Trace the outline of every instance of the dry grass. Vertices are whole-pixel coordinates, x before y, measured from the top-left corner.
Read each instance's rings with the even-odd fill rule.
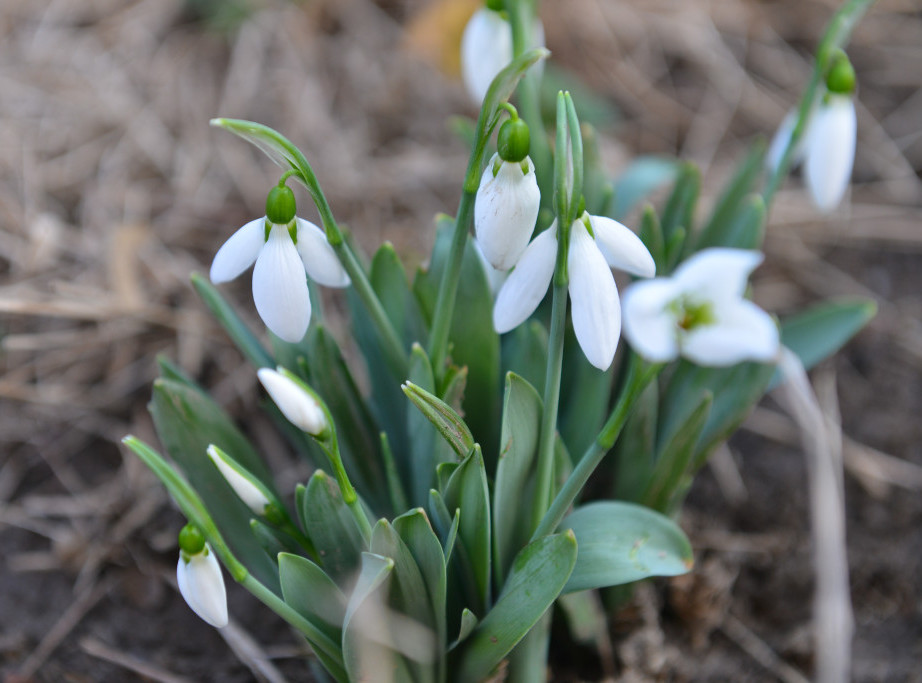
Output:
[[[135,537],[168,551],[172,532],[156,522],[165,498],[146,473],[113,445],[127,430],[150,434],[144,407],[157,353],[166,352],[194,376],[208,378],[219,401],[237,408],[254,404],[254,379],[194,298],[187,275],[206,268],[215,249],[232,230],[258,213],[277,170],[242,143],[206,126],[215,115],[253,119],[278,128],[306,151],[339,218],[368,250],[387,238],[413,263],[428,252],[433,214],[454,209],[467,152],[446,130],[447,116],[471,110],[459,85],[403,47],[406,25],[428,4],[422,0],[316,0],[295,5],[279,0],[264,0],[236,33],[209,32],[174,0],[54,0],[48,3],[1,3],[0,10],[0,309],[3,328],[0,388],[0,525],[30,532],[30,542],[4,540],[5,577],[42,571],[75,582],[71,607],[55,605],[60,627],[39,643],[34,635],[16,641],[17,619],[9,613],[0,622],[0,645],[23,676],[40,670],[82,619],[107,594],[109,567],[133,565],[127,550]],[[603,137],[604,157],[614,173],[635,153],[679,154],[700,164],[712,195],[751,135],[771,133],[809,76],[809,51],[835,4],[831,0],[763,2],[548,0],[543,10],[550,47],[559,63],[620,108],[621,118]],[[858,157],[850,206],[820,221],[795,181],[777,198],[767,244],[770,263],[757,294],[770,310],[788,311],[809,300],[855,292],[874,297],[882,309],[873,329],[885,349],[916,370],[922,367],[922,302],[917,294],[889,298],[890,279],[873,288],[826,255],[834,248],[916,254],[922,250],[922,18],[911,0],[881,1],[856,31],[851,52],[860,80]],[[140,673],[158,666],[118,654],[95,639],[83,651]],[[159,565],[146,555],[146,572],[157,575]],[[246,303],[246,284],[232,290]]]

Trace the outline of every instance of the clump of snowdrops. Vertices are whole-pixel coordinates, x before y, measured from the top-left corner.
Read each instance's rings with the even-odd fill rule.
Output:
[[[854,152],[854,73],[841,47],[867,3],[853,0],[835,17],[819,48],[813,80],[769,148],[755,144],[702,222],[696,209],[701,177],[693,165],[640,158],[615,180],[608,178],[570,94],[558,93],[555,124],[547,131],[537,107],[543,34],[530,1],[490,1],[474,15],[463,42],[464,71],[473,97],[483,100],[456,215],[435,218],[435,245],[428,264],[409,277],[394,249],[386,243],[368,260],[357,254],[338,224],[306,156],[280,133],[253,122],[217,118],[211,123],[256,145],[283,169],[268,193],[265,213],[232,234],[215,256],[208,279],[193,274],[192,284],[256,372],[271,401],[264,405],[295,453],[315,466],[311,478],[293,492],[278,490],[262,458],[225,411],[180,369],[163,359],[150,408],[162,444],[173,463],[133,436],[124,441],[159,476],[189,522],[179,533],[178,584],[191,609],[218,629],[229,620],[222,568],[304,636],[325,673],[336,680],[480,681],[502,673],[510,680],[544,680],[553,607],[563,599],[575,619],[588,592],[691,571],[693,550],[674,518],[695,474],[779,376],[776,366],[783,353],[808,367],[839,349],[867,320],[874,309],[864,301],[829,301],[780,322],[748,299],[748,279],[758,265],[769,205],[790,167],[803,159],[807,184],[820,210],[831,211],[846,191]],[[319,311],[317,286],[344,289],[363,368],[348,362]],[[265,338],[249,329],[215,285],[239,277],[252,266],[253,304],[269,331]],[[673,185],[663,207],[644,206],[638,226],[619,221],[653,189]],[[290,183],[303,184],[320,215],[320,226],[301,218]],[[620,293],[611,269],[631,274],[633,281]]]

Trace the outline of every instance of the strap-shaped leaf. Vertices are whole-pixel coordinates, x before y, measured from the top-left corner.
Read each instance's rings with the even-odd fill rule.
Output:
[[[561,524],[560,529],[571,529],[577,539],[578,553],[575,566],[563,591],[568,592],[625,584],[652,576],[673,576],[686,573],[693,566],[693,556],[690,543],[682,530],[667,517],[643,506],[619,501],[603,501],[588,504],[574,510]]]
[[[360,562],[360,554],[365,548],[363,539],[352,514],[343,500],[335,480],[322,470],[316,470],[310,479],[301,499],[300,519],[320,558],[325,572],[342,586],[350,581]]]
[[[698,235],[695,242],[695,250],[718,246],[735,246],[739,248],[758,249],[761,245],[761,240],[744,246],[734,234],[738,228],[734,229],[734,224],[742,212],[743,203],[753,203],[750,194],[754,189],[763,169],[766,147],[763,141],[759,140],[753,145],[746,156],[737,168],[732,178],[717,201],[708,220]],[[764,202],[760,202],[764,214]]]
[[[514,329],[511,333],[504,335],[502,342],[502,365],[505,377],[511,372],[516,374],[530,384],[540,395],[543,390],[545,378],[548,348],[548,334],[544,326],[536,320],[532,319]]]
[[[574,568],[577,557],[577,545],[575,536],[569,532],[542,537],[526,546],[516,557],[510,573],[496,602],[470,636],[450,657],[455,681],[480,681],[486,678],[541,617],[559,595]]]
[[[675,185],[662,213],[661,222],[662,231],[667,248],[667,259],[670,254],[669,246],[681,228],[687,236],[694,228],[694,214],[700,190],[701,177],[700,172],[694,164],[686,162],[681,164]],[[676,260],[671,258],[667,261],[669,268],[674,267]],[[676,257],[681,254],[682,249],[677,249],[675,253]],[[657,273],[661,275],[667,273]]]
[[[646,156],[636,158],[631,163],[617,179],[614,186],[614,202],[609,215],[616,220],[621,220],[639,203],[660,187],[676,180],[680,166],[676,160],[659,157]]]
[[[459,538],[468,558],[474,586],[476,590],[477,602],[470,606],[482,609],[490,603],[491,589],[491,527],[489,493],[483,459],[478,445],[473,452],[453,473],[444,492],[445,503],[449,511],[460,509],[462,513],[458,532]]]
[[[332,579],[318,566],[308,559],[296,554],[282,553],[278,557],[280,579],[283,597],[286,603],[330,637],[332,641],[340,643],[347,601],[346,597]]]
[[[474,445],[473,437],[467,425],[461,417],[452,407],[429,392],[411,382],[407,382],[403,386],[404,393],[416,407],[432,424],[443,438],[446,443],[452,448],[459,458],[463,458],[469,455]]]
[[[505,576],[517,551],[527,542],[531,535],[531,507],[523,502],[528,500],[526,484],[534,478],[534,468],[542,410],[542,401],[535,389],[526,381],[513,373],[508,373],[506,377],[501,438],[501,448],[494,486],[493,508],[494,536],[494,569],[498,582]]]

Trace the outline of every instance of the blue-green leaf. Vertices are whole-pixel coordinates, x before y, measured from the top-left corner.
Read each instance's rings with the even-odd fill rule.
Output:
[[[614,202],[609,216],[617,220],[622,220],[631,210],[638,203],[660,187],[674,181],[678,175],[679,165],[676,160],[649,156],[636,158],[624,171],[614,184]]]
[[[305,526],[305,530],[320,557],[325,572],[341,585],[345,585],[352,577],[360,561],[360,553],[365,549],[364,541],[351,512],[343,500],[336,482],[322,470],[316,470],[312,476],[301,499],[302,508],[299,517]]]
[[[335,643],[341,642],[347,599],[335,582],[316,564],[297,554],[281,553],[278,558],[282,594],[286,603],[327,635]]]
[[[452,654],[450,660],[456,681],[480,681],[486,678],[541,617],[559,595],[574,568],[577,556],[577,543],[572,531],[540,538],[526,546],[516,557],[510,573],[496,602],[469,637]]]
[[[604,501],[585,505],[574,510],[561,524],[560,529],[571,529],[576,536],[578,553],[575,566],[563,592],[570,592],[628,583],[652,576],[673,576],[686,573],[694,565],[690,543],[682,530],[668,518],[643,506],[622,502]]]

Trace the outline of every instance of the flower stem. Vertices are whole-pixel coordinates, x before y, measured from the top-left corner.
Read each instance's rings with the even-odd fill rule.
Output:
[[[847,0],[830,21],[817,49],[812,75],[799,103],[796,123],[781,159],[768,180],[762,195],[766,206],[769,207],[778,189],[789,171],[793,154],[805,132],[814,106],[818,96],[818,89],[824,78],[831,59],[837,49],[845,48],[854,27],[875,0]]]
[[[328,668],[329,673],[338,681],[348,681],[348,676],[344,668],[330,669],[332,663],[340,664],[342,660],[342,654],[337,644],[278,596],[251,575],[247,575],[240,581],[241,585],[257,598],[305,636],[312,647],[321,651],[326,655],[323,661],[324,666]]]
[[[536,71],[531,71],[523,79],[518,92],[519,104],[522,111],[522,116],[532,132],[530,149],[529,153],[535,165],[535,171],[541,197],[549,199],[552,193],[553,171],[553,164],[550,147],[540,110],[539,86],[540,76]],[[534,3],[529,0],[508,0],[509,16],[512,32],[513,56],[518,57],[529,49],[533,30],[535,14]]]
[[[637,404],[637,399],[645,387],[655,378],[662,368],[664,364],[645,365],[638,356],[632,356],[624,386],[608,419],[596,439],[586,451],[554,499],[534,533],[531,540],[533,541],[554,531],[560,523],[591,475],[614,444],[628,418]]]
[[[367,544],[371,540],[372,527],[363,505],[359,499],[355,489],[350,480],[343,464],[338,445],[338,440],[334,430],[328,443],[319,444],[325,451],[332,466],[343,500],[349,508],[358,528]]]

